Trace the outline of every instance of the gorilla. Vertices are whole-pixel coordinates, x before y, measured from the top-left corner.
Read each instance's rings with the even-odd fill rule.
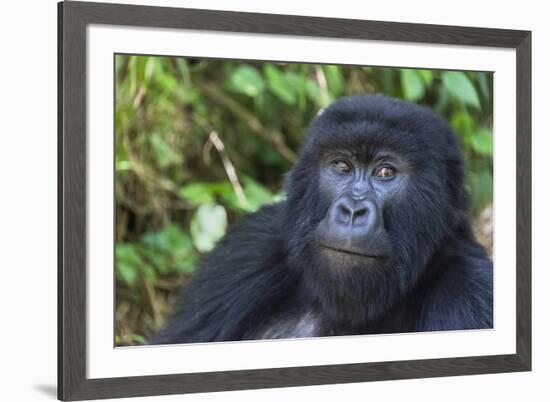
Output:
[[[468,193],[465,188],[463,155],[456,136],[446,122],[427,108],[379,95],[341,98],[319,114],[310,125],[307,140],[298,160],[285,180],[286,200],[264,208],[235,224],[201,265],[183,293],[178,307],[165,328],[150,340],[149,344],[163,344],[430,331],[493,328],[493,285],[492,262],[474,238],[470,222]]]

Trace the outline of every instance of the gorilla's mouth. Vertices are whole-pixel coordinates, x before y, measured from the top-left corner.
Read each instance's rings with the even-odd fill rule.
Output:
[[[388,258],[386,257],[388,256],[371,253],[360,252],[356,250],[346,249],[325,244],[326,243],[319,243],[321,242],[317,243],[322,247],[330,250],[334,252],[342,253],[350,255],[359,256],[359,257],[377,259],[383,259]]]

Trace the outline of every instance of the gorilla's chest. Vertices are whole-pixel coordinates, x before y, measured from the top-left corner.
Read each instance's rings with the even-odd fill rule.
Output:
[[[251,334],[250,338],[255,339],[275,339],[290,338],[313,337],[320,336],[322,335],[321,326],[321,320],[317,314],[310,312],[306,312],[296,316],[291,316],[285,315],[274,318],[268,321]]]

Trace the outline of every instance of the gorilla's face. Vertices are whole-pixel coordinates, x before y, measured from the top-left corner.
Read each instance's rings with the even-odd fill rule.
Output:
[[[381,96],[344,98],[333,104],[314,120],[310,128],[308,140],[287,184],[288,193],[286,227],[290,234],[290,262],[301,267],[310,262],[304,273],[305,284],[332,306],[342,306],[334,314],[341,320],[364,323],[365,315],[373,319],[388,309],[413,287],[442,241],[465,217],[466,200],[463,183],[462,156],[454,134],[444,121],[427,109]]]
[[[390,240],[386,230],[383,213],[390,202],[404,192],[408,181],[408,164],[397,154],[391,151],[382,151],[370,156],[343,149],[336,149],[320,156],[319,187],[320,194],[328,207],[323,218],[315,230],[318,244],[333,268],[375,268],[389,259],[392,253]]]

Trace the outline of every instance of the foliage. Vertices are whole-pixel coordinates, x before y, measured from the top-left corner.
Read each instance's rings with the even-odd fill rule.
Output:
[[[492,201],[492,77],[490,73],[325,65],[285,64],[180,58],[117,55],[116,60],[116,213],[117,345],[140,343],[161,326],[172,301],[175,289],[184,284],[195,269],[201,255],[211,250],[230,225],[244,215],[283,198],[282,185],[284,176],[296,159],[308,122],[324,107],[341,96],[374,93],[382,93],[428,106],[448,120],[460,136],[468,164],[468,183],[476,213]]]

